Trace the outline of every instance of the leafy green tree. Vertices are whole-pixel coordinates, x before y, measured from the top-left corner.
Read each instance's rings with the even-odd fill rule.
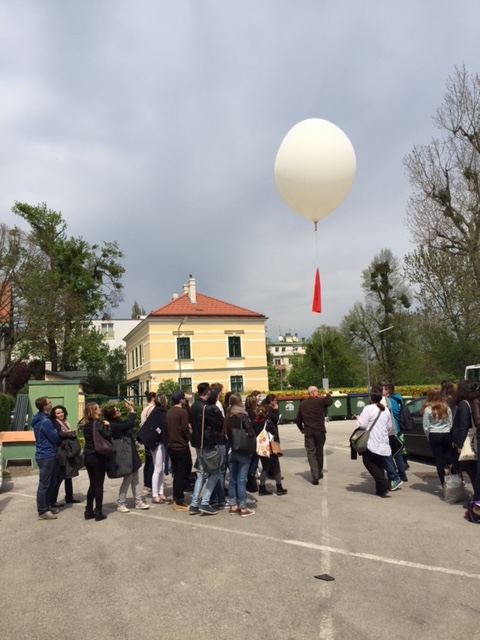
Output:
[[[356,348],[350,342],[337,328],[322,325],[314,331],[307,344],[305,354],[297,356],[292,363],[292,367],[288,377],[289,384],[296,388],[307,388],[312,385],[322,388],[323,377],[328,378],[330,388],[357,386],[361,373],[361,359]]]
[[[136,319],[141,315],[145,315],[145,310],[142,306],[141,308],[139,304],[136,300],[132,306],[131,317],[132,319]]]
[[[365,349],[372,354],[379,367],[379,374],[385,381],[398,382],[399,365],[405,353],[410,329],[408,310],[410,306],[410,295],[401,272],[399,261],[389,249],[383,249],[374,258],[369,267],[362,272],[362,288],[365,294],[365,303],[357,302],[341,323],[342,332],[360,349]]]
[[[17,201],[12,210],[29,224],[30,230],[27,236],[28,246],[22,245],[19,249],[22,265],[28,264],[28,252],[33,246],[36,268],[26,272],[24,267],[22,280],[15,278],[16,293],[21,299],[23,307],[23,321],[29,326],[35,327],[37,337],[27,336],[25,342],[31,354],[50,360],[54,370],[64,371],[73,370],[78,366],[80,352],[88,332],[90,320],[101,315],[120,302],[122,287],[121,280],[124,270],[119,261],[123,256],[116,242],[106,242],[102,246],[89,244],[81,238],[68,237],[66,231],[67,226],[60,213],[47,209],[46,203],[34,206]]]
[[[276,369],[274,363],[274,359],[272,354],[268,348],[268,344],[266,345],[267,369],[269,390],[279,390],[286,385],[286,378],[285,383],[281,382],[280,378],[279,373]]]
[[[170,402],[170,400],[172,395],[175,390],[178,390],[178,383],[173,379],[166,379],[161,382],[158,386],[157,390],[157,394],[165,395]]]

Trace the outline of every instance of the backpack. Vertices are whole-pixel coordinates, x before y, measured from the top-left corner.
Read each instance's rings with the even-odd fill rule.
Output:
[[[402,431],[412,431],[414,428],[414,421],[412,416],[405,403],[403,403],[400,407],[399,424]]]

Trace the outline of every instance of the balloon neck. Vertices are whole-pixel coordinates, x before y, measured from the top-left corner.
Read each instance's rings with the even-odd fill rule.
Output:
[[[317,230],[317,221],[315,221],[314,224],[314,229],[316,233]]]

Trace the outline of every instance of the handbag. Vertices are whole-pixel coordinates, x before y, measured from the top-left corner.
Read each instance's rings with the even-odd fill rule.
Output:
[[[107,439],[100,433],[99,428],[102,424],[97,421],[93,421],[92,427],[94,448],[96,453],[102,455],[110,456],[114,455],[114,447],[111,441]]]
[[[468,496],[463,478],[460,472],[458,472],[451,464],[445,471],[444,485],[443,489],[445,502],[452,504],[464,501]]]
[[[367,448],[368,439],[369,439],[371,431],[380,417],[381,411],[379,408],[379,412],[373,423],[369,429],[362,429],[359,427],[356,428],[350,437],[350,446],[358,453],[363,453]]]
[[[471,426],[468,432],[461,449],[458,460],[463,462],[466,461],[477,461],[477,443],[476,428],[473,420],[472,411],[469,403],[467,402],[470,411],[471,419]]]
[[[271,450],[270,449],[270,435],[266,428],[266,421],[264,426],[256,438],[256,453],[261,457],[270,457]]]
[[[116,454],[110,458],[107,463],[107,476],[110,478],[120,478],[125,477],[133,473],[132,441],[128,437],[123,436],[111,439]]]
[[[231,428],[229,431],[229,438],[231,445],[232,451],[236,452],[243,455],[254,455],[256,452],[256,438],[253,436],[249,436],[244,425],[244,420],[245,416],[242,416],[242,422],[240,427],[236,428]]]
[[[208,474],[215,473],[219,471],[223,463],[223,456],[221,451],[218,446],[216,446],[210,449],[204,449],[203,445],[204,443],[205,415],[205,411],[206,407],[204,405],[202,415],[202,421],[201,442],[200,453],[198,457],[200,463],[204,471]]]
[[[283,456],[283,453],[280,445],[277,441],[273,440],[270,443],[271,455]]]

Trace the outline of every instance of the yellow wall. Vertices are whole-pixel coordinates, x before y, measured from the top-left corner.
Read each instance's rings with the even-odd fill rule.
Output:
[[[188,318],[187,322],[183,323],[178,334],[179,319],[146,318],[126,337],[127,365],[127,381],[140,379],[140,394],[144,393],[147,388],[155,390],[161,381],[167,379],[178,379],[181,371],[181,378],[192,378],[192,387],[195,392],[197,384],[204,381],[223,383],[225,391],[230,390],[232,376],[243,376],[243,387],[245,392],[257,389],[264,392],[268,391],[268,382],[264,319],[248,318],[224,318],[220,319],[202,318]],[[177,356],[177,336],[190,338],[191,359],[178,361]],[[228,336],[240,336],[242,358],[228,358]],[[139,361],[137,367],[134,356],[136,348]],[[144,355],[140,363],[140,354]]]

